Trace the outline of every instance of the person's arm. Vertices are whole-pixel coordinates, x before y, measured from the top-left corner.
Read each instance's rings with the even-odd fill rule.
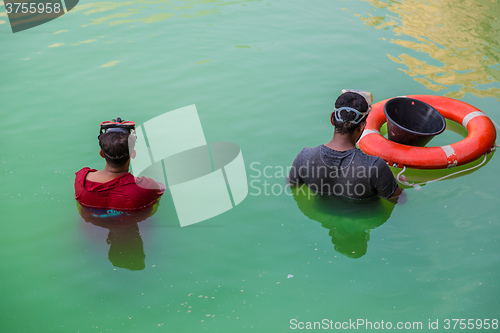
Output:
[[[404,203],[406,200],[406,195],[404,191],[398,184],[392,173],[391,169],[385,163],[382,159],[378,159],[376,163],[372,166],[371,175],[371,181],[376,192],[380,197],[394,202]]]
[[[404,204],[406,201],[406,193],[398,184],[398,186],[395,192],[394,193],[388,200],[395,203]]]
[[[398,185],[396,191],[394,193],[389,199],[392,199],[398,197],[403,193],[403,189]]]
[[[287,183],[289,183],[291,187],[292,186],[299,185],[305,182],[303,180],[299,173],[300,169],[301,162],[301,158],[302,150],[297,156],[294,161],[292,165],[291,169],[287,178]]]

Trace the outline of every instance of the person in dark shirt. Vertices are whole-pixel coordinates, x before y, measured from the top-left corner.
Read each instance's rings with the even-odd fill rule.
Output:
[[[100,156],[105,159],[106,163],[103,170],[92,169],[87,167],[83,168],[76,173],[75,184],[75,198],[81,205],[89,208],[104,209],[99,215],[113,216],[122,214],[126,211],[144,209],[156,203],[164,191],[164,186],[150,178],[142,177],[134,177],[129,171],[130,158],[135,157],[134,143],[135,136],[130,133],[135,127],[135,123],[122,121],[119,117],[116,122],[101,122],[101,132],[99,136]]]
[[[404,191],[398,185],[390,169],[380,157],[367,155],[355,146],[360,137],[366,124],[366,119],[370,110],[373,98],[371,93],[355,90],[344,90],[336,101],[334,111],[330,117],[331,123],[335,128],[332,140],[326,144],[311,148],[304,148],[294,160],[289,176],[290,185],[296,185],[304,183],[313,191],[320,194],[330,194],[347,197],[353,199],[363,199],[377,196],[387,199],[395,199]]]

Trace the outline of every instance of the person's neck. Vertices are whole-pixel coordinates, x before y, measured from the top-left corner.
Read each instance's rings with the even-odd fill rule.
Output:
[[[115,176],[116,177],[120,175],[128,172],[129,168],[128,162],[126,165],[118,167],[114,167],[107,164],[106,165],[104,169],[102,171],[107,174],[111,176]]]
[[[340,134],[335,132],[333,137],[331,141],[324,145],[327,147],[334,150],[339,151],[346,151],[351,149],[356,148],[356,140],[354,140],[353,135],[347,134]]]

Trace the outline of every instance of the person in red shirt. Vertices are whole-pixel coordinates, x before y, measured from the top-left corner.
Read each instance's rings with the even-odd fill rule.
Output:
[[[100,155],[106,162],[104,169],[98,170],[86,167],[76,172],[75,185],[75,198],[82,206],[95,210],[97,214],[110,216],[119,215],[124,211],[130,211],[146,209],[155,204],[164,192],[164,185],[156,182],[150,178],[133,176],[129,171],[130,159],[135,157],[134,146],[129,151],[129,144],[135,145],[135,135],[130,133],[135,129],[135,122],[126,122],[118,118],[114,121],[101,123],[101,132],[99,136]]]

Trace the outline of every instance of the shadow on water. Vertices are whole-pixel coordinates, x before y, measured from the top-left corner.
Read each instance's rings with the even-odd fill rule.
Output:
[[[108,254],[108,258],[114,267],[125,268],[131,270],[143,270],[145,267],[145,256],[143,242],[139,230],[138,223],[148,218],[156,213],[158,203],[144,210],[129,212],[111,210],[87,208],[77,203],[78,210],[83,220],[96,226],[110,230],[106,242],[110,246]]]
[[[329,235],[332,239],[335,251],[350,258],[359,258],[367,253],[368,243],[370,239],[370,231],[384,224],[389,218],[394,208],[395,204],[385,200],[376,198],[372,200],[356,201],[340,197],[317,195],[304,185],[292,188],[293,196],[299,208],[305,216],[320,223],[325,228],[329,230]]]

